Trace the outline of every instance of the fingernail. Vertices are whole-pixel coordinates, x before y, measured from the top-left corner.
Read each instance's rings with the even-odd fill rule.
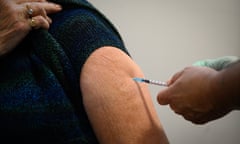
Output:
[[[58,4],[55,4],[55,7],[58,9],[62,9],[62,6]]]
[[[52,21],[49,17],[49,23],[52,24]]]

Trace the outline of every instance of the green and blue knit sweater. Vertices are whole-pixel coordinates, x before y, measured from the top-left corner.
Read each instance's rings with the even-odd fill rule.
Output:
[[[31,32],[20,45],[16,47],[14,51],[4,57],[0,58],[0,140],[9,143],[17,142],[27,144],[29,143],[34,144],[38,143],[45,144],[51,143],[52,144],[72,143],[81,144],[97,144],[98,142],[89,121],[82,103],[82,98],[79,81],[81,69],[86,60],[93,51],[103,46],[112,46],[120,48],[127,53],[123,43],[119,35],[110,22],[91,5],[86,0],[54,0],[54,2],[59,3],[63,6],[64,10],[57,14],[51,15],[53,22],[49,30],[36,30]]]

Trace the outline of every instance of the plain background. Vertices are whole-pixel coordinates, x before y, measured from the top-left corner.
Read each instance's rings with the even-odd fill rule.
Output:
[[[191,64],[199,60],[211,58],[215,58],[227,55],[235,55],[240,56],[240,0],[144,0],[90,0],[90,2],[98,8],[105,16],[109,18],[119,31],[134,60],[141,68],[147,78],[160,80],[164,81],[171,77],[174,73]],[[156,95],[163,88],[156,86],[149,86],[155,106],[168,137],[171,144],[240,144],[240,112],[235,111],[222,118],[203,125],[195,125],[185,120],[180,116],[171,111],[168,106],[161,106],[157,104]]]

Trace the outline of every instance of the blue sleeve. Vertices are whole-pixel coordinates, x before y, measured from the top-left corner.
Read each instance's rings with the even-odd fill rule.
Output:
[[[92,11],[88,9],[82,9],[78,9],[70,10],[66,10],[54,16],[53,19],[54,22],[51,27],[50,32],[60,44],[63,48],[65,52],[68,56],[73,65],[74,69],[78,72],[80,72],[83,65],[91,53],[98,48],[105,46],[111,46],[116,47],[122,50],[128,54],[128,53],[118,32],[108,20],[96,11]]]

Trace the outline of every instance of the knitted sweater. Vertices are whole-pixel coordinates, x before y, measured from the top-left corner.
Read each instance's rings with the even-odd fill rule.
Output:
[[[0,59],[0,125],[1,141],[7,140],[7,144],[16,141],[19,143],[29,143],[34,144],[38,143],[53,144],[69,143],[84,144],[97,144],[98,142],[90,124],[82,103],[82,98],[79,81],[81,70],[86,60],[93,51],[103,46],[113,46],[121,49],[127,53],[122,41],[118,33],[107,19],[102,15],[87,2],[84,0],[54,0],[62,5],[64,9],[62,12],[52,15],[53,22],[49,30],[36,30],[31,32],[15,50],[5,57]]]

